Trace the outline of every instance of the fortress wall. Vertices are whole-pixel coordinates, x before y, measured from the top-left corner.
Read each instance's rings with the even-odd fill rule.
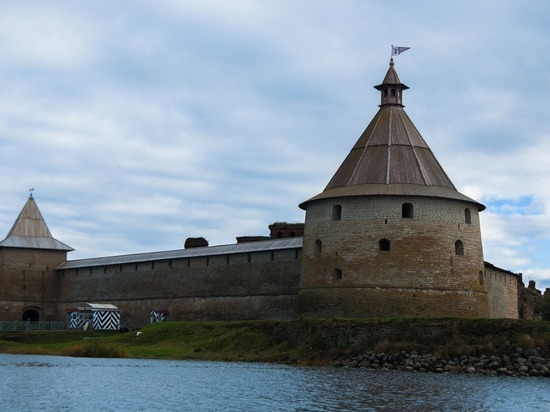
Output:
[[[122,319],[128,319],[132,325],[139,319],[147,319],[151,310],[158,308],[167,308],[171,313],[171,319],[261,319],[265,318],[286,319],[291,318],[290,302],[297,293],[301,260],[300,249],[292,249],[212,256],[207,256],[107,266],[89,267],[59,271],[61,289],[59,311],[61,316],[64,309],[80,302],[109,303],[117,305],[122,311]]]
[[[121,322],[123,328],[132,329],[139,328],[151,322],[149,315],[152,309],[160,308],[169,310],[169,320],[183,320],[196,321],[219,320],[289,320],[293,318],[296,294],[289,295],[228,296],[212,297],[186,297],[170,299],[112,300],[108,301],[121,309]]]
[[[55,268],[66,260],[67,251],[60,251],[36,249],[0,248],[0,305],[0,319],[13,319],[22,320],[23,311],[27,308],[33,308],[39,313],[41,320],[56,320],[56,305],[58,294],[58,286]]]
[[[491,318],[511,318],[515,319],[519,318],[518,305],[518,277],[509,272],[501,270],[495,267],[486,266],[484,280],[487,286],[490,315]]]

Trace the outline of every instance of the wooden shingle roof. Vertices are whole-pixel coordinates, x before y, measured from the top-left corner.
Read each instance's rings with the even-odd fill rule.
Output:
[[[455,187],[404,110],[402,103],[402,92],[409,88],[400,81],[392,61],[382,84],[374,87],[381,92],[381,102],[379,110],[351,150],[322,193],[302,203],[299,207],[306,209],[308,203],[320,199],[347,196],[396,195],[440,197],[461,200],[475,204],[479,210],[486,209],[483,205],[457,191]]]
[[[74,249],[59,241],[53,238],[48,227],[39,210],[32,196],[30,196],[15,222],[5,239],[0,242],[0,247],[8,247],[32,249],[47,249],[71,251]]]

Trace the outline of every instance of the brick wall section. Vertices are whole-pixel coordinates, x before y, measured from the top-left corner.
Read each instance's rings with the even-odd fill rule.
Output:
[[[22,314],[25,308],[34,308],[40,315],[40,320],[57,320],[57,312],[58,284],[55,268],[66,260],[67,252],[65,251],[34,249],[0,248],[0,299],[0,318],[22,320]]]
[[[111,300],[99,303],[112,303],[121,309],[121,326],[130,330],[142,327],[150,322],[149,312],[156,308],[166,308],[170,311],[169,320],[207,321],[214,320],[291,320],[293,316],[296,294],[286,295],[231,296],[207,297],[191,297],[135,300]]]
[[[288,319],[292,318],[294,299],[298,291],[301,256],[299,249],[291,249],[238,254],[145,262],[130,264],[82,268],[60,271],[61,285],[59,312],[61,317],[63,309],[83,301],[98,303],[113,303],[122,310],[123,327],[137,327],[145,318],[147,324],[150,311],[157,308],[167,308],[170,312],[170,318],[174,320],[193,319],[227,320],[234,319]]]
[[[480,282],[479,272],[483,273],[484,267],[478,211],[475,205],[461,201],[435,198],[400,196],[371,196],[324,199],[308,204],[306,215],[301,278],[299,305],[301,316],[323,316],[333,310],[341,316],[446,316],[489,317],[486,285]],[[402,203],[413,203],[414,218],[402,218]],[[342,205],[341,220],[333,220],[332,209],[335,204]],[[379,245],[381,238],[391,241],[390,251],[381,251]],[[463,244],[463,255],[455,254],[455,243],[459,239]],[[471,223],[465,223],[465,207],[470,209]],[[341,270],[341,277],[335,274],[336,269]]]
[[[512,273],[493,266],[485,265],[484,281],[487,285],[489,309],[491,318],[509,318],[516,319],[519,317],[518,308],[518,276]]]

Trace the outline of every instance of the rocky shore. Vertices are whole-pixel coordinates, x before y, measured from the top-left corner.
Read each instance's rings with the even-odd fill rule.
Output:
[[[400,370],[424,373],[458,373],[509,376],[527,376],[550,377],[550,357],[542,352],[540,348],[532,349],[524,349],[516,346],[509,354],[503,355],[455,356],[441,357],[430,354],[420,354],[415,351],[395,353],[394,354],[378,353],[371,351],[344,359],[334,361],[332,366],[343,367],[368,368],[382,370]]]

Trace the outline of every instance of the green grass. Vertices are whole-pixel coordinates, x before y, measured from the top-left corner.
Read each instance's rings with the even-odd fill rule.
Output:
[[[142,329],[140,335],[134,332],[113,337],[109,341],[125,346],[129,356],[155,358],[222,360],[241,360],[250,361],[261,360],[270,361],[286,357],[294,350],[285,342],[277,342],[276,336],[267,332],[265,327],[266,323],[246,322],[170,322],[153,324]]]
[[[421,353],[431,353],[443,356],[506,353],[516,346],[540,348],[550,354],[550,322],[534,321],[475,319],[409,319],[403,318],[381,319],[335,319],[326,320],[264,321],[207,322],[171,322],[148,325],[138,332],[62,331],[54,332],[34,331],[13,333],[7,332],[0,333],[0,352],[74,356],[220,360],[231,361],[256,361],[310,364],[327,364],[336,358],[370,350],[389,353],[416,350]],[[354,336],[361,331],[384,331],[389,329],[393,331],[390,335],[349,343],[345,342],[342,337]],[[411,335],[410,330],[429,330],[434,323],[444,332],[435,337],[425,334]]]

